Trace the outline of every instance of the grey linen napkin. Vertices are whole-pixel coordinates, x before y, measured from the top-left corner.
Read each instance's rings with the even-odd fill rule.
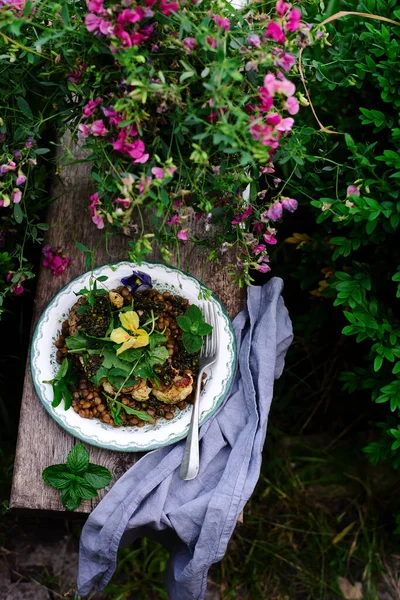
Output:
[[[233,322],[238,348],[238,369],[229,394],[217,413],[200,428],[200,468],[198,477],[191,481],[180,481],[179,472],[185,441],[147,453],[122,476],[90,515],[83,529],[80,544],[78,594],[86,595],[94,588],[102,590],[110,580],[116,568],[116,557],[119,546],[131,544],[135,539],[147,535],[163,543],[170,551],[166,580],[169,598],[173,600],[201,600],[205,596],[208,568],[223,557],[239,515],[252,493],[259,477],[268,416],[273,393],[273,381],[282,374],[285,354],[292,340],[292,325],[281,296],[283,284],[279,278],[272,278],[264,287],[249,287],[247,308],[238,315]]]

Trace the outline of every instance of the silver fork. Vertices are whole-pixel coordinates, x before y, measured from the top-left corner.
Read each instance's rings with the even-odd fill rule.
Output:
[[[201,306],[205,322],[210,324],[213,328],[212,332],[204,338],[199,361],[199,370],[195,397],[192,411],[191,420],[180,470],[180,478],[184,480],[189,480],[193,479],[197,476],[199,468],[199,440],[198,436],[199,430],[199,399],[201,388],[202,376],[205,370],[216,361],[218,349],[218,326],[215,305],[210,302]]]

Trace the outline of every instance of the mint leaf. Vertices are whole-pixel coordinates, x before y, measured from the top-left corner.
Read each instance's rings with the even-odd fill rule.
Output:
[[[190,320],[192,322],[196,322],[200,321],[200,322],[204,320],[203,317],[202,313],[200,309],[197,305],[192,304],[189,307],[186,311],[184,316]]]
[[[90,463],[87,470],[84,475],[85,480],[92,486],[96,489],[100,489],[105,487],[111,482],[112,476],[109,470],[102,466]]]
[[[190,319],[186,316],[177,316],[176,319],[176,321],[178,325],[182,330],[186,332],[190,332],[191,323]]]
[[[66,509],[72,511],[79,507],[80,503],[81,503],[81,499],[77,493],[74,486],[74,482],[71,482],[71,485],[67,488],[63,489],[61,493],[61,500]]]
[[[78,350],[88,348],[90,345],[90,339],[83,333],[79,331],[72,336],[67,337],[65,341],[66,345],[69,350]]]
[[[213,327],[207,323],[206,322],[202,322],[198,324],[198,327],[197,334],[201,336],[208,335],[213,329]]]
[[[202,337],[197,335],[193,335],[192,333],[184,332],[182,337],[182,341],[185,348],[188,353],[193,353],[197,352],[201,349],[203,341],[202,342]]]
[[[138,348],[139,349],[129,349],[122,353],[121,356],[121,360],[129,362],[134,362],[139,361],[143,354],[142,350]],[[151,335],[150,339],[150,341],[152,337]]]
[[[91,378],[95,385],[100,385],[100,380],[105,377],[106,379],[108,375],[109,370],[102,366],[97,370],[97,371],[95,375]]]
[[[69,366],[69,362],[67,358],[64,358],[59,370],[54,378],[55,381],[59,381],[63,378],[64,378],[67,373]]]
[[[168,359],[169,355],[167,348],[164,346],[157,346],[152,352],[150,358],[152,365],[157,364],[162,364]]]
[[[166,336],[158,332],[153,332],[153,333],[150,337],[149,345],[150,349],[151,350],[152,350],[157,346],[166,342]]]
[[[80,475],[84,473],[87,469],[89,464],[89,455],[86,449],[82,444],[78,443],[72,449],[69,453],[67,458],[66,465],[69,471],[76,475]]]
[[[43,481],[47,484],[57,489],[61,489],[66,487],[70,485],[71,480],[70,475],[66,469],[66,464],[56,464],[48,467],[43,470],[42,475]]]
[[[82,483],[77,483],[75,489],[77,494],[83,499],[90,499],[97,496],[97,492],[95,488],[87,482]]]

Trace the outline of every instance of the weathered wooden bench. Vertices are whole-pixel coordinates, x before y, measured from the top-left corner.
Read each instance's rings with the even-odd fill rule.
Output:
[[[35,392],[31,376],[28,356],[20,417],[18,440],[16,452],[10,505],[11,509],[26,509],[46,511],[64,511],[58,491],[44,484],[41,474],[44,468],[51,464],[64,463],[68,453],[77,441],[60,427],[46,412]],[[51,227],[47,240],[52,247],[61,246],[72,261],[63,275],[53,276],[49,269],[41,267],[38,276],[33,318],[32,329],[46,306],[56,293],[72,279],[87,270],[84,264],[84,255],[76,249],[75,240],[93,249],[100,240],[100,233],[91,222],[88,212],[89,195],[94,192],[90,177],[90,163],[80,163],[61,166],[59,177],[52,187],[52,195],[58,198],[49,208],[47,220]],[[243,296],[220,266],[207,260],[207,255],[188,242],[181,250],[181,268],[199,278],[217,294],[233,318],[241,309]],[[141,457],[140,453],[119,453],[87,445],[91,462],[106,466],[113,475],[113,484],[132,465]],[[103,243],[96,254],[96,266],[121,259],[126,259],[128,238],[116,235],[110,239],[109,248],[112,258],[108,257]],[[89,513],[109,489],[100,490],[99,498],[83,502],[76,512]],[[204,224],[193,219],[189,227],[192,233]],[[155,253],[148,258],[154,261],[163,262],[159,254]],[[79,157],[79,149],[72,146],[74,156]]]

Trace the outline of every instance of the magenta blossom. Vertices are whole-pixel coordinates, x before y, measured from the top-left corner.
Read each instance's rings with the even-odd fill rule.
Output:
[[[296,199],[284,197],[282,197],[281,201],[284,209],[292,213],[296,211],[298,207],[298,203]]]
[[[166,221],[167,226],[168,225],[172,225],[180,223],[180,218],[178,213],[174,213],[174,215]]]
[[[16,181],[16,185],[19,186],[24,185],[27,179],[27,177],[20,171],[19,170],[18,175]]]
[[[177,238],[185,243],[188,241],[187,232],[187,230],[180,230],[177,234]]]
[[[179,7],[179,6],[178,2],[169,2],[166,0],[160,0],[160,9],[163,14],[167,16],[168,16],[173,12],[177,11]]]
[[[99,105],[103,102],[103,98],[98,97],[94,100],[90,100],[85,107],[84,106],[83,113],[84,117],[88,117],[92,116],[98,105]]]
[[[12,285],[11,290],[14,294],[18,295],[22,294],[25,290],[23,286],[22,285],[23,281],[25,281],[25,277],[21,274],[18,281]],[[9,282],[13,279],[14,273],[15,272],[9,272],[6,277],[6,281]]]
[[[165,169],[157,167],[153,167],[151,171],[155,178],[161,180],[169,176],[171,176],[177,171],[176,167],[169,168]]]
[[[93,12],[97,13],[101,13],[103,10],[103,0],[88,0],[87,3],[88,9]]]
[[[29,137],[26,142],[25,144],[25,148],[29,148],[33,147],[34,143],[34,139],[31,137]]]
[[[279,53],[275,59],[274,64],[278,67],[283,69],[284,71],[289,72],[290,70],[296,62],[295,56],[293,54],[286,52],[279,52]]]
[[[96,193],[90,196],[90,203],[89,207],[90,211],[90,215],[93,223],[97,226],[98,229],[103,229],[104,227],[104,222],[102,217],[100,213],[97,209],[96,207],[101,204],[100,200],[99,199],[99,195],[96,191]]]
[[[253,210],[251,206],[248,206],[244,211],[242,214],[235,215],[234,218],[231,222],[234,226],[240,223],[252,215]]]
[[[281,17],[285,15],[287,11],[289,11],[291,7],[291,5],[283,0],[278,0],[276,6],[276,11],[279,17],[280,16]]]
[[[229,18],[225,18],[219,15],[214,15],[213,18],[214,22],[222,29],[226,32],[230,29],[230,22]]]
[[[271,21],[268,25],[266,31],[266,37],[270,38],[277,42],[277,43],[282,44],[286,41],[286,37],[280,26],[275,22]]]
[[[129,208],[129,207],[131,203],[130,199],[126,198],[116,198],[114,201],[115,203],[120,204],[125,208]]]
[[[149,155],[145,153],[145,146],[142,140],[137,139],[131,144],[129,144],[130,147],[128,151],[129,156],[134,159],[134,164],[141,164],[147,162]]]
[[[246,43],[257,48],[259,48],[261,44],[261,42],[260,37],[256,34],[253,33],[249,34],[247,38]]]
[[[218,42],[218,40],[209,35],[206,36],[206,41],[208,45],[212,47],[213,49],[217,48]]]
[[[352,194],[357,195],[355,196],[360,196],[360,192],[358,188],[354,185],[353,184],[347,187],[346,196],[348,197]]]
[[[123,10],[118,16],[117,20],[119,24],[125,25],[129,23],[134,23],[139,21],[144,18],[146,13],[143,7],[138,6],[133,9],[134,10],[128,9]]]
[[[15,150],[13,151],[13,155],[15,159],[16,160],[20,160],[22,157],[22,155],[20,151],[19,150]]]
[[[108,131],[105,126],[103,120],[99,119],[101,120],[95,120],[92,124],[91,131],[92,135],[97,136],[103,136],[107,135]]]
[[[260,260],[263,262],[258,263],[256,266],[256,270],[257,270],[261,273],[266,273],[270,271],[271,269],[271,268],[267,263],[267,262],[262,260],[265,258],[267,258],[268,257],[264,257]]]
[[[277,113],[271,113],[267,115],[266,120],[269,125],[277,125],[281,122],[281,118],[279,114]]]
[[[88,13],[85,18],[85,23],[88,31],[94,33],[99,32],[105,35],[109,35],[112,30],[112,24],[108,21],[105,20],[93,13]]]
[[[301,24],[301,11],[297,8],[295,8],[288,14],[286,26],[287,31],[294,32],[296,31],[300,28]]]
[[[61,275],[65,270],[70,263],[70,259],[64,255],[62,250],[60,247],[52,249],[50,245],[46,245],[41,252],[45,255],[44,256],[43,266],[52,270],[53,275]]]
[[[104,114],[109,120],[110,125],[113,125],[117,127],[119,124],[123,119],[120,113],[115,111],[112,105],[108,108],[104,107],[101,107],[101,111],[102,110]]]
[[[274,204],[270,206],[266,213],[267,218],[272,221],[276,221],[282,218],[282,204],[279,202],[275,202]]]
[[[138,187],[139,192],[141,195],[144,191],[148,192],[150,188],[152,181],[152,177],[146,177],[143,175],[142,174]]]
[[[284,119],[283,118],[276,128],[278,132],[285,132],[290,131],[293,127],[294,123],[294,119],[290,117]]]
[[[187,55],[191,54],[194,49],[196,49],[197,45],[196,39],[193,37],[187,37],[183,39],[183,44],[186,50]]]
[[[87,138],[88,137],[90,133],[91,127],[90,125],[86,125],[81,123],[80,125],[79,123],[78,129],[80,134],[83,138]]]
[[[271,230],[273,231],[267,231],[264,235],[264,241],[267,243],[265,244],[274,245],[278,242],[277,241],[275,237],[274,237],[276,233],[275,230]]]
[[[265,250],[266,250],[266,245],[264,244],[256,244],[252,250],[252,254],[253,254],[257,255],[261,253]]]

